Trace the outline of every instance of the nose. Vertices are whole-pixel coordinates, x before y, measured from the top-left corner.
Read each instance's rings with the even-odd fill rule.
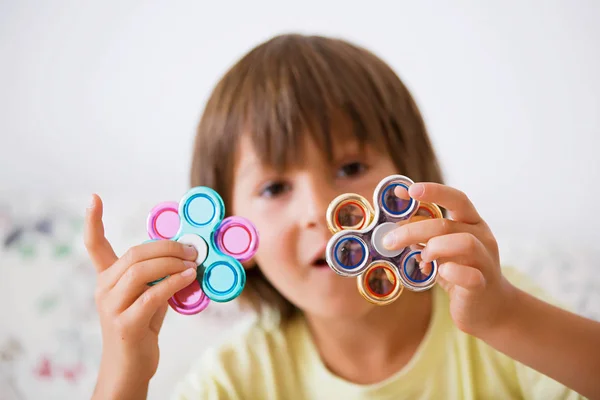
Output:
[[[336,193],[332,183],[326,179],[318,176],[313,176],[305,178],[303,186],[303,194],[300,198],[300,203],[299,208],[302,212],[301,223],[303,227],[308,229],[327,226],[326,219],[326,211],[330,203],[335,198]]]

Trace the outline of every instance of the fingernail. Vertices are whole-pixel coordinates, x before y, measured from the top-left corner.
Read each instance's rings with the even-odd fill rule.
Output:
[[[197,264],[193,261],[184,261],[183,263],[189,268],[193,268],[197,267]]]
[[[184,254],[186,258],[196,258],[197,256],[197,251],[194,246],[189,245],[185,245],[184,248]]]
[[[181,273],[181,276],[184,277],[188,277],[195,274],[196,272],[196,267],[187,269]]]
[[[421,184],[417,183],[412,185],[411,185],[409,189],[412,195],[415,196],[421,196],[424,192],[424,186]]]
[[[395,242],[395,236],[391,233],[384,236],[383,240],[383,244],[387,249],[391,249],[394,246]]]

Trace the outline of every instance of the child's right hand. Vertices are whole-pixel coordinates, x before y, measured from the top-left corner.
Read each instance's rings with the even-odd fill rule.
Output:
[[[86,214],[84,241],[90,257],[97,271],[97,281],[95,297],[101,325],[103,342],[102,357],[95,395],[101,398],[145,398],[149,381],[156,372],[159,358],[158,335],[168,307],[167,301],[178,291],[192,283],[196,276],[196,265],[194,261],[197,255],[195,248],[170,240],[162,240],[143,244],[130,248],[120,259],[116,256],[110,244],[104,235],[104,228],[102,220],[102,203],[100,198],[94,195]],[[169,276],[152,287],[147,283]]]

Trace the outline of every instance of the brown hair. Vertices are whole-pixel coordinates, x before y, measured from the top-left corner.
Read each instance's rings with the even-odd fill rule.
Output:
[[[248,134],[253,145],[265,164],[281,170],[301,160],[299,152],[304,135],[309,134],[330,159],[332,154],[332,131],[339,120],[333,116],[341,115],[352,123],[352,133],[361,143],[370,142],[389,154],[399,171],[417,181],[442,182],[442,175],[421,115],[409,91],[389,66],[374,54],[363,48],[340,39],[296,34],[288,34],[275,37],[255,47],[232,66],[217,84],[208,100],[197,131],[191,170],[191,186],[209,186],[222,195],[227,211],[230,206],[236,145],[241,135]],[[297,310],[271,285],[258,268],[247,269],[247,284],[240,298],[258,310],[264,303],[280,310],[283,321]]]

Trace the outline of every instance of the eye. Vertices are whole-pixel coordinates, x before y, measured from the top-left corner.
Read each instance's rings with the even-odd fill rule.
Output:
[[[350,177],[354,176],[359,175],[365,172],[367,168],[366,165],[360,162],[353,162],[344,165],[339,169],[337,173],[338,177]]]
[[[273,198],[279,196],[284,193],[290,189],[290,185],[284,182],[271,182],[266,185],[260,192],[261,197]]]

